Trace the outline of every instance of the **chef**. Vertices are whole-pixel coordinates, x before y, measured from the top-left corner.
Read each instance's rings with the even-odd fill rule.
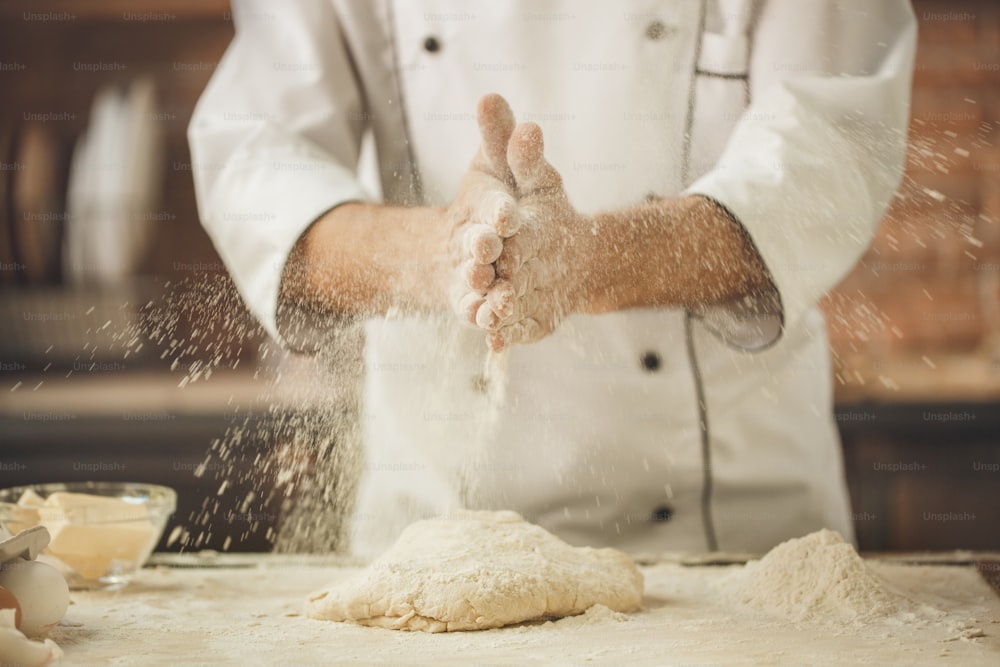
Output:
[[[817,301],[845,275],[864,252],[901,178],[916,24],[907,0],[593,0],[421,1],[298,0],[285,3],[233,2],[236,35],[194,113],[189,132],[201,218],[248,305],[273,337],[296,349],[309,346],[307,321],[357,317],[365,319],[364,464],[352,522],[352,551],[375,556],[411,521],[462,506],[513,509],[570,542],[630,550],[765,550],[782,540],[827,526],[853,537],[832,400],[830,353]],[[379,195],[365,185],[365,133],[373,138]],[[484,372],[488,344],[506,354],[504,372]]]

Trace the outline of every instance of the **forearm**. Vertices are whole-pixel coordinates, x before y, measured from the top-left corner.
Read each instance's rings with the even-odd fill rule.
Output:
[[[765,265],[742,228],[720,207],[709,199],[693,196],[658,200],[634,207],[597,215],[594,219],[594,241],[599,247],[600,264],[588,271],[581,288],[585,312],[595,313],[642,307],[696,307],[725,302],[765,289],[771,284]]]
[[[281,307],[323,315],[348,316],[378,316],[393,310],[400,312],[432,312],[446,310],[446,270],[449,229],[442,209],[426,207],[405,208],[352,202],[334,208],[319,219],[302,235],[289,257],[283,272],[279,299]]]

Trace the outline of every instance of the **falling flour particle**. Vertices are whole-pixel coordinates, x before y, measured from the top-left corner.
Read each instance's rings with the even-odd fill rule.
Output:
[[[789,540],[775,547],[760,560],[752,561],[720,582],[719,586],[724,595],[735,601],[795,621],[814,619],[869,621],[899,617],[912,618],[921,613],[936,610],[924,609],[907,598],[890,590],[885,581],[864,562],[853,547],[836,532],[824,529],[800,538]]]
[[[504,404],[508,380],[508,358],[509,354],[507,350],[500,352],[489,351],[485,359],[483,372],[492,406],[498,408]]]
[[[363,571],[310,596],[305,607],[308,617],[394,629],[433,632],[490,629],[512,624],[578,615],[599,604],[608,610],[597,609],[586,622],[599,622],[610,614],[633,611],[639,608],[643,592],[643,577],[633,561],[622,552],[608,548],[573,547],[511,511],[460,511],[446,517],[419,521],[406,528],[394,545]]]
[[[929,188],[924,188],[923,192],[937,201],[942,202],[946,200],[946,196],[942,193],[936,190]]]

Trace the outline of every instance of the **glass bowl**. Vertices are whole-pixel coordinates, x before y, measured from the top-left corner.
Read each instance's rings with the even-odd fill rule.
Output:
[[[133,574],[142,567],[159,541],[168,519],[176,508],[176,492],[168,487],[131,482],[70,482],[19,486],[0,490],[0,527],[13,534],[35,525],[44,525],[52,537],[39,559],[60,569],[72,589],[114,589],[125,585]]]

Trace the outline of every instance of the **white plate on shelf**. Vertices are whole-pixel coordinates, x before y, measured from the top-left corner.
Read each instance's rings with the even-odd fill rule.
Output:
[[[65,243],[65,274],[70,285],[96,282],[118,273],[117,261],[113,265],[108,260],[119,255],[120,239],[115,236],[114,203],[123,167],[120,155],[123,150],[121,100],[121,94],[116,86],[108,85],[98,91],[92,104],[88,126],[78,139],[74,153],[69,182],[68,206],[69,220]]]
[[[87,274],[101,283],[113,282],[123,275],[124,240],[122,235],[124,226],[123,196],[126,164],[124,158],[127,149],[124,129],[127,122],[123,96],[117,87],[108,87],[101,90],[95,100],[95,112],[91,122],[91,147],[95,172],[93,216],[85,239]]]
[[[92,224],[95,193],[95,178],[92,131],[89,124],[76,140],[72,156],[67,191],[67,217],[63,242],[63,274],[66,283],[72,285],[81,284],[87,281],[89,269],[87,263],[87,237]],[[90,124],[99,111],[95,102],[92,106],[90,116]]]
[[[114,86],[106,86],[98,91],[93,102],[88,128],[78,140],[71,169],[68,202],[70,217],[65,249],[66,273],[75,284],[87,282],[113,283],[138,272],[152,240],[161,188],[163,153],[162,131],[155,117],[157,103],[154,82],[150,77],[134,80],[125,92]]]
[[[129,273],[135,273],[139,268],[149,249],[155,230],[163,161],[161,126],[154,118],[157,111],[157,101],[154,81],[149,77],[144,77],[131,82],[124,106],[127,116],[126,150],[123,157],[126,167],[125,172],[123,205],[127,233],[123,234],[125,241],[125,267]]]

